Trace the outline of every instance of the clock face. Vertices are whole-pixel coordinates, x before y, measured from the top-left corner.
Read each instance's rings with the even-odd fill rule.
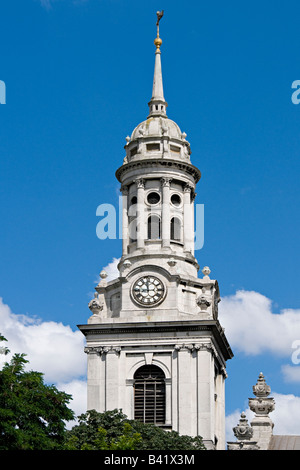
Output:
[[[143,276],[136,281],[133,286],[132,291],[133,296],[136,301],[144,306],[148,306],[150,307],[159,303],[164,298],[165,290],[164,284],[157,278],[153,276]]]

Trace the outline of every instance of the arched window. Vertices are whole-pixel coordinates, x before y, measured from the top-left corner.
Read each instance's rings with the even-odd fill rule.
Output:
[[[161,222],[160,218],[156,215],[150,215],[148,219],[148,234],[147,238],[153,240],[162,238],[161,237]]]
[[[181,222],[179,218],[175,217],[174,216],[171,220],[170,228],[171,240],[176,241],[181,241]]]
[[[165,403],[166,399],[165,388],[165,376],[163,371],[158,367],[154,365],[146,365],[139,368],[134,375],[134,419],[147,423],[160,424],[165,424]]]

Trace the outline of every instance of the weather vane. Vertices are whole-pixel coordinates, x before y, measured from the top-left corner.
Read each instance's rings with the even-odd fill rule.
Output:
[[[156,21],[157,29],[157,37],[159,37],[159,23],[162,17],[163,17],[164,11],[164,10],[160,11],[157,11],[157,23]]]
[[[155,40],[154,39],[154,43],[156,46],[156,51],[159,52],[160,47],[162,43],[162,41],[160,37],[159,36],[159,23],[164,14],[164,10],[160,11],[157,11],[157,23],[156,21],[157,29],[157,36]]]

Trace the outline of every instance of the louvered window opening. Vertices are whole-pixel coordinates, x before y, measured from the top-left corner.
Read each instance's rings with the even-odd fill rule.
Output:
[[[165,377],[163,372],[158,366],[146,365],[137,370],[134,377],[135,380],[134,385],[134,405],[135,419],[147,423],[151,423],[159,425],[165,424]]]
[[[181,241],[181,222],[179,218],[175,217],[174,216],[171,220],[170,229],[170,236],[172,241]]]
[[[159,217],[155,215],[153,215],[148,218],[148,239],[151,240],[156,240],[161,238],[161,221]]]

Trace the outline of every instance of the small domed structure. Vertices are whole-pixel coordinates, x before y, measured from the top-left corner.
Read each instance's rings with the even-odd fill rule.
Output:
[[[126,154],[125,164],[133,160],[138,160],[148,158],[170,158],[178,160],[189,161],[191,152],[189,143],[186,139],[186,133],[182,133],[180,127],[172,120],[163,115],[150,115],[147,119],[136,126],[127,142],[125,146]]]
[[[182,133],[178,125],[173,121],[166,117],[158,116],[150,117],[146,120],[141,123],[136,127],[132,133],[131,137],[131,141],[142,137],[147,137],[167,134],[169,137],[182,140],[183,136],[185,137],[187,135]]]

